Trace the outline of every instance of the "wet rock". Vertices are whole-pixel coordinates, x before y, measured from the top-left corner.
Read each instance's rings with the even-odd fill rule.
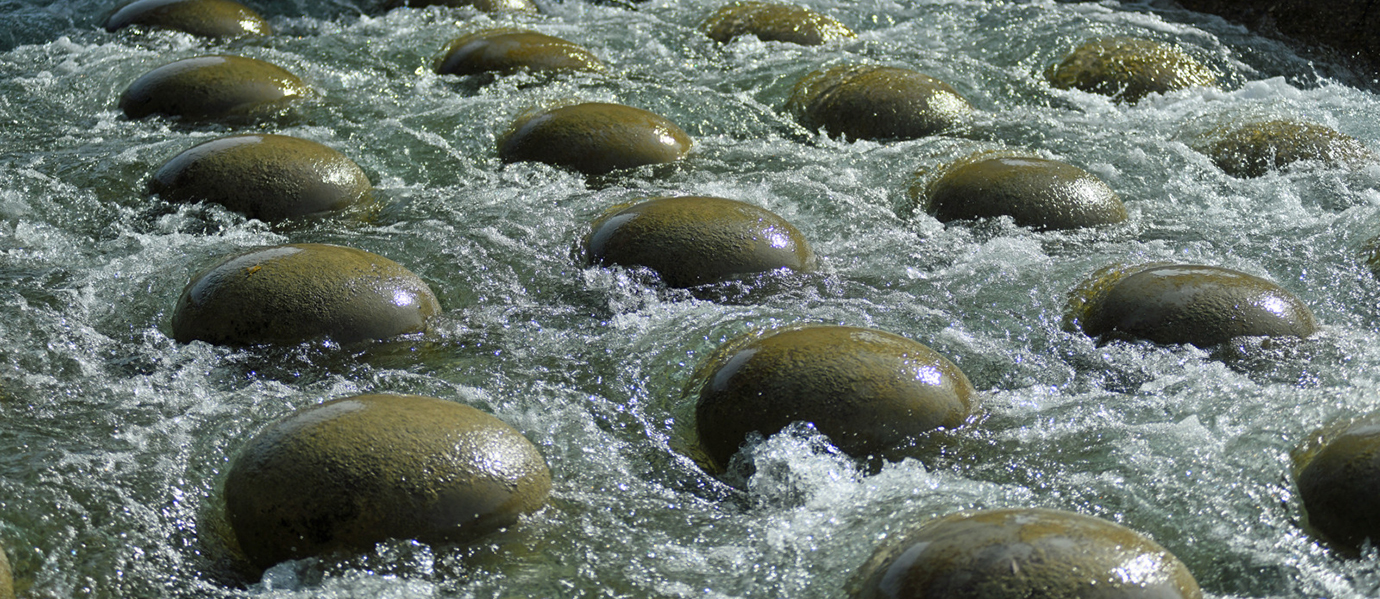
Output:
[[[763,2],[742,1],[722,6],[701,24],[701,30],[710,38],[720,43],[727,43],[740,36],[753,35],[763,41],[776,41],[811,46],[841,39],[855,38],[856,34],[836,19],[799,6]]]
[[[746,203],[716,197],[672,197],[653,199],[607,214],[596,221],[584,244],[590,263],[650,268],[658,273],[666,284],[672,287],[688,287],[721,281],[740,275],[770,271],[785,268],[797,271],[811,271],[817,261],[807,242],[795,227],[774,213]]]
[[[271,28],[266,20],[250,8],[232,0],[137,0],[121,7],[110,15],[103,26],[110,33],[130,26],[174,30],[208,38],[238,38],[271,35]]]
[[[725,345],[702,368],[706,380],[696,405],[696,426],[701,450],[723,469],[752,432],[770,436],[796,421],[810,422],[846,453],[855,457],[898,457],[924,442],[921,436],[940,428],[954,428],[964,423],[970,412],[974,387],[953,363],[924,345],[884,331],[840,326],[803,326]]]
[[[1281,169],[1296,162],[1308,160],[1321,162],[1333,166],[1374,160],[1374,155],[1359,141],[1323,125],[1283,120],[1271,120],[1221,128],[1208,133],[1195,144],[1195,149],[1209,156],[1217,166],[1230,175],[1241,178],[1258,177],[1272,170]]]
[[[173,337],[180,342],[203,341],[218,345],[293,344],[325,337],[343,344],[424,331],[429,318],[440,312],[439,304],[429,287],[406,268],[381,256],[353,248],[318,244],[294,244],[255,250],[230,257],[193,277],[178,300],[172,319]]]
[[[948,165],[926,184],[917,184],[909,192],[917,207],[945,222],[1011,216],[1017,225],[1043,229],[1072,229],[1120,223],[1127,219],[1127,211],[1116,193],[1097,177],[1077,167],[1061,162],[1029,156],[992,153],[981,153]]]
[[[906,69],[869,65],[853,65],[836,67],[811,73],[795,85],[785,107],[801,125],[811,130],[822,129],[832,136],[843,136],[855,140],[916,139],[956,128],[974,110],[971,104],[949,85],[926,75]]]
[[[605,70],[604,65],[584,47],[563,39],[534,32],[502,29],[480,31],[453,40],[444,51],[434,70],[440,74],[469,75],[484,73],[510,74],[524,70],[534,72],[582,71],[601,72]]]
[[[236,56],[217,55],[184,59],[156,68],[137,79],[124,92],[119,101],[120,108],[128,118],[137,119],[156,114],[194,122],[227,119],[254,119],[282,110],[288,102],[301,98],[309,94],[309,88],[296,76],[278,66],[259,60]]]
[[[4,548],[0,546],[0,599],[15,599],[15,594],[13,578],[11,567]]]
[[[1335,426],[1319,436],[1323,444],[1302,456],[1297,456],[1296,482],[1307,518],[1307,527],[1347,554],[1357,554],[1367,539],[1373,544],[1380,543],[1380,508],[1375,501],[1380,495],[1380,414],[1372,414],[1341,426]]]
[[[851,599],[935,598],[952,599],[1085,598],[1110,599],[1199,599],[1203,595],[1194,577],[1175,556],[1149,538],[1120,525],[1097,518],[1051,509],[1005,509],[960,513],[933,520],[875,553],[850,582]]]
[[[251,218],[273,221],[343,209],[368,201],[371,196],[372,187],[367,177],[357,164],[336,150],[315,142],[292,137],[266,134],[229,136],[203,143],[181,153],[158,169],[149,183],[150,192],[169,202],[215,202]]]
[[[1293,295],[1271,282],[1242,272],[1211,266],[1156,263],[1129,267],[1116,265],[1098,271],[1071,293],[1066,323],[1068,329],[1103,339],[1148,340],[1163,344],[1190,344],[1203,348],[1214,346],[1242,336],[1275,336],[1306,337],[1319,330],[1310,309]]]
[[[1274,36],[1282,36],[1309,50],[1327,48],[1331,50],[1329,59],[1353,62],[1362,69],[1359,74],[1376,72],[1380,65],[1380,11],[1373,10],[1373,2],[1369,0],[1331,0],[1324,2],[1309,0],[1182,0],[1179,4],[1190,10],[1212,13],[1246,25],[1259,33]]]
[[[535,14],[539,12],[537,6],[530,0],[390,0],[388,4],[389,9],[408,7],[443,6],[457,8],[472,8],[487,13],[522,13]]]
[[[496,418],[472,407],[431,397],[400,395],[365,395],[334,400],[299,411],[266,427],[241,449],[231,465],[224,487],[226,514],[241,549],[253,564],[262,569],[288,559],[298,559],[335,551],[369,551],[376,543],[390,539],[416,539],[430,543],[469,541],[515,522],[520,515],[542,508],[551,487],[550,474],[542,454],[521,433]]]
[[[582,103],[549,110],[530,112],[519,117],[498,143],[499,158],[506,163],[529,161],[542,162],[592,175],[606,174],[615,170],[678,161],[687,154],[692,144],[688,135],[673,123],[660,115],[628,106],[604,103]]]
[[[1045,75],[1054,87],[1060,89],[1073,89],[1109,96],[1128,103],[1135,103],[1151,93],[1165,93],[1195,86],[1216,86],[1216,74],[1175,45],[1143,39],[1114,37],[1089,41],[1080,46],[1056,65],[1051,66]]]

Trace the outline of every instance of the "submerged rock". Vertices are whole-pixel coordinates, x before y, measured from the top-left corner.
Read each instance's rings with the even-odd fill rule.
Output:
[[[1175,45],[1137,38],[1114,37],[1089,41],[1080,46],[1056,65],[1051,66],[1045,75],[1056,89],[1074,89],[1107,96],[1129,103],[1135,103],[1151,93],[1165,93],[1197,86],[1216,86],[1216,74]]]
[[[468,541],[515,522],[520,515],[542,508],[552,486],[549,470],[537,448],[519,432],[493,416],[466,405],[431,397],[404,395],[363,395],[334,400],[298,411],[260,431],[240,451],[229,469],[224,488],[226,515],[241,549],[253,564],[262,569],[288,559],[299,559],[336,551],[369,551],[376,543],[390,539],[415,539],[431,543]]]
[[[179,154],[157,170],[149,183],[149,191],[170,202],[215,202],[251,218],[272,221],[344,209],[370,199],[372,187],[367,177],[357,164],[336,150],[312,141],[280,135],[237,135],[202,143]]]
[[[193,277],[178,301],[171,321],[174,339],[184,343],[199,340],[218,345],[293,344],[325,337],[343,344],[425,331],[428,319],[441,311],[431,288],[406,268],[381,256],[353,248],[318,244],[293,244],[255,250],[230,257]]]
[[[1128,267],[1116,265],[1098,271],[1071,293],[1066,323],[1068,329],[1104,339],[1148,340],[1163,344],[1190,344],[1206,349],[1241,336],[1272,336],[1307,337],[1318,330],[1313,314],[1298,298],[1271,282],[1245,273],[1213,266],[1156,263]]]
[[[753,431],[769,437],[796,421],[809,422],[847,454],[857,457],[875,456],[888,458],[906,455],[908,449],[923,443],[921,436],[937,429],[959,427],[969,416],[974,389],[965,375],[952,363],[929,347],[897,335],[872,329],[837,326],[803,326],[772,333],[760,338],[732,342],[719,350],[702,369],[706,377],[696,405],[696,426],[700,447],[722,470]]]
[[[822,129],[832,136],[845,136],[854,140],[916,139],[952,129],[962,123],[974,110],[971,104],[949,85],[926,75],[906,69],[871,65],[853,65],[836,67],[811,73],[797,83],[787,101],[786,108],[801,125],[811,130]]]
[[[677,161],[687,154],[692,144],[690,137],[676,125],[664,117],[644,110],[618,104],[598,103],[582,103],[548,110],[530,112],[519,117],[498,143],[499,158],[506,163],[529,161],[541,162],[577,171],[589,175],[601,175],[617,170]]]
[[[1326,126],[1310,123],[1281,120],[1271,120],[1220,128],[1207,134],[1195,144],[1195,149],[1209,156],[1217,166],[1230,175],[1241,178],[1258,177],[1272,170],[1281,169],[1296,162],[1308,160],[1317,161],[1333,166],[1370,160],[1376,158],[1363,143]]]
[[[256,12],[244,5],[232,0],[137,0],[124,5],[109,16],[104,25],[105,31],[112,32],[134,25],[150,28],[174,30],[208,38],[235,38],[271,35],[271,28],[266,20]]]
[[[688,287],[721,281],[735,276],[787,268],[796,271],[812,271],[816,259],[807,242],[795,227],[774,213],[746,203],[716,197],[672,197],[653,199],[607,214],[596,221],[584,243],[587,256],[592,263],[630,267],[647,267],[658,273],[664,282],[671,287]]]
[[[491,13],[522,13],[535,14],[539,12],[537,6],[530,0],[390,0],[387,6],[390,9],[408,7],[443,6],[457,8],[473,8],[482,12]]]
[[[156,114],[191,121],[211,121],[225,119],[253,119],[279,111],[289,102],[307,96],[311,91],[298,77],[276,65],[255,59],[236,56],[219,55],[184,59],[156,68],[137,79],[123,92],[118,105],[128,118],[137,119]]]
[[[836,19],[801,6],[763,2],[739,1],[720,7],[700,25],[701,30],[710,38],[720,43],[727,43],[740,36],[753,35],[763,41],[778,41],[810,46],[823,44],[834,40],[855,38],[856,34]]]
[[[1127,219],[1127,211],[1116,193],[1098,178],[1082,169],[1062,162],[1015,154],[982,153],[949,164],[926,184],[920,184],[920,176],[909,192],[917,207],[944,222],[1010,216],[1017,225],[1045,229],[1073,229],[1119,223]]]
[[[1041,598],[1153,599],[1200,599],[1203,595],[1195,579],[1179,559],[1149,538],[1113,522],[1069,512],[1046,509],[1004,509],[959,513],[933,520],[880,550],[858,571],[849,587],[851,599],[1018,599]]]
[[[604,65],[584,47],[563,39],[535,32],[506,29],[493,29],[476,32],[453,40],[444,51],[434,70],[440,74],[469,75],[484,73],[510,74],[525,70],[535,72],[581,71],[600,72],[605,70]]]

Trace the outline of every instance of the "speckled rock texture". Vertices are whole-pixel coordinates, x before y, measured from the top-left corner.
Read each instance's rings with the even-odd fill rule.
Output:
[[[1121,37],[1112,37],[1089,41],[1078,47],[1059,63],[1050,67],[1045,75],[1053,87],[1061,89],[1075,89],[1107,96],[1128,103],[1135,103],[1152,93],[1165,93],[1197,86],[1216,86],[1216,76],[1212,71],[1175,45],[1151,40]]]
[[[908,69],[870,65],[846,65],[813,72],[795,85],[785,107],[804,128],[823,131],[834,137],[844,136],[852,140],[900,140],[920,138],[950,130],[962,124],[975,108],[947,83]]]
[[[556,37],[530,31],[506,29],[495,29],[476,32],[453,40],[445,49],[435,68],[438,74],[471,75],[483,73],[510,74],[522,71],[545,73],[568,71],[602,72],[607,69],[590,51],[575,43]]]
[[[220,345],[293,344],[324,338],[345,344],[425,331],[428,319],[441,311],[431,288],[406,268],[381,256],[353,248],[319,244],[296,244],[264,248],[232,256],[193,277],[176,304],[171,325],[174,338],[183,343],[198,340]]]
[[[1174,555],[1141,534],[1112,522],[1074,513],[1045,509],[1005,509],[960,513],[933,520],[875,553],[850,583],[850,599],[1200,599],[1203,595],[1194,577]]]
[[[255,59],[236,56],[218,55],[184,59],[156,68],[137,79],[124,91],[119,101],[119,107],[128,118],[137,119],[156,114],[192,122],[231,120],[251,120],[281,111],[288,102],[307,96],[311,91],[298,77],[276,65]]]
[[[970,413],[974,389],[965,375],[951,361],[924,345],[891,333],[865,328],[814,325],[788,329],[747,341],[731,342],[714,354],[704,368],[707,375],[696,406],[696,425],[700,448],[721,468],[725,467],[752,431],[768,437],[796,421],[810,422],[846,453],[855,457],[904,455],[909,448],[924,442],[920,436],[940,428],[953,428],[962,425]]]
[[[587,175],[602,175],[617,170],[680,161],[692,147],[692,140],[684,131],[664,117],[638,108],[608,103],[582,103],[543,111],[533,111],[519,117],[498,143],[499,158],[506,163],[529,161],[541,162],[577,171]]]
[[[432,543],[469,541],[515,522],[519,516],[542,508],[551,488],[550,471],[535,445],[511,426],[475,408],[437,398],[407,395],[363,395],[339,399],[304,409],[266,427],[241,449],[231,465],[224,487],[226,515],[242,551],[259,568],[334,551],[368,551],[378,542],[390,539],[415,539]]]
[[[336,150],[316,142],[287,136],[264,134],[230,136],[202,143],[175,156],[156,171],[149,183],[150,192],[169,202],[214,202],[250,217],[270,222],[343,209],[369,201],[372,187],[367,177],[357,164]]]
[[[145,28],[175,30],[203,37],[227,39],[266,36],[272,33],[271,28],[267,21],[256,12],[244,5],[230,0],[137,0],[124,5],[112,13],[105,22],[104,26],[107,31],[112,32],[131,26],[140,26]]]
[[[1228,174],[1240,178],[1258,177],[1301,161],[1314,161],[1331,166],[1375,161],[1375,155],[1360,141],[1323,125],[1285,120],[1271,120],[1224,127],[1208,132],[1193,144],[1195,149],[1209,156],[1218,167]]]
[[[809,46],[819,45],[836,40],[856,38],[856,33],[837,20],[804,7],[784,4],[744,1],[731,3],[719,8],[701,24],[701,30],[710,38],[720,43],[727,43],[740,36],[753,35],[763,41],[777,41]]]
[[[740,275],[770,271],[785,268],[797,271],[811,271],[817,261],[808,243],[794,226],[770,211],[738,201],[711,197],[675,197],[653,199],[609,213],[596,221],[584,244],[590,263],[651,268],[671,287],[688,287],[721,281]]]
[[[1057,161],[1022,155],[1000,155],[983,153],[948,165],[926,185],[917,185],[911,188],[911,197],[918,208],[945,222],[1010,216],[1017,225],[1043,229],[1072,229],[1121,223],[1127,219],[1127,211],[1117,194],[1097,177],[1075,166]]]
[[[1114,265],[1095,273],[1070,294],[1066,328],[1105,340],[1147,340],[1164,344],[1191,344],[1205,349],[1241,336],[1306,337],[1318,330],[1313,314],[1299,299],[1272,282],[1241,272],[1213,266],[1157,263],[1132,266]]]

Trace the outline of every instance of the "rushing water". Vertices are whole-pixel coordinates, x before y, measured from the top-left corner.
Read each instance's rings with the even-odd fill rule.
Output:
[[[542,3],[543,16],[491,16],[456,9],[369,11],[345,2],[251,2],[279,31],[270,39],[216,45],[176,33],[108,34],[97,27],[110,6],[100,0],[0,1],[0,367],[0,531],[24,595],[36,597],[837,597],[854,570],[888,536],[955,509],[1044,506],[1102,516],[1146,533],[1181,557],[1211,597],[1367,597],[1380,593],[1377,561],[1340,559],[1299,529],[1300,504],[1289,474],[1291,451],[1319,426],[1380,407],[1380,285],[1356,254],[1380,229],[1380,165],[1351,170],[1308,165],[1246,181],[1228,177],[1185,143],[1195,132],[1248,116],[1292,116],[1324,123],[1380,149],[1380,100],[1335,66],[1320,65],[1214,17],[1148,4],[876,0],[808,2],[860,32],[857,40],[812,49],[746,39],[719,48],[695,29],[719,0],[655,0],[632,9],[574,1]],[[516,426],[543,450],[556,482],[549,508],[472,547],[385,543],[366,556],[284,563],[254,582],[227,572],[217,490],[233,452],[267,423],[305,405],[370,390],[429,394],[475,405]],[[756,475],[725,483],[703,473],[683,452],[691,407],[684,390],[695,368],[718,343],[748,330],[807,321],[878,327],[924,342],[953,359],[982,391],[983,419],[955,436],[946,455],[865,471],[804,427],[768,439],[753,452]],[[143,72],[174,59],[215,52],[263,58],[296,72],[321,93],[284,120],[259,129],[321,141],[358,161],[376,184],[383,208],[378,221],[274,228],[212,206],[169,206],[143,193],[146,178],[173,154],[232,129],[125,120],[114,106],[120,91]],[[237,351],[169,338],[170,309],[190,276],[233,250],[287,242],[327,242],[363,248],[405,264],[431,284],[446,311],[427,336],[355,350],[322,345]],[[821,257],[822,271],[728,303],[698,300],[622,270],[585,268],[571,258],[591,219],[618,202],[665,194],[719,195],[759,204],[796,223]],[[1116,343],[1101,347],[1060,327],[1066,292],[1106,263],[1154,260],[1216,264],[1276,280],[1312,307],[1324,330],[1303,344],[1214,355],[1195,348]],[[1038,233],[1001,223],[950,226],[905,213],[904,189],[913,170],[997,146],[1024,148],[1092,170],[1121,194],[1133,215],[1127,225],[1096,231]],[[800,130],[780,110],[792,83],[815,68],[851,59],[908,67],[949,82],[982,110],[962,134],[898,143],[838,142]],[[564,99],[616,101],[663,113],[697,141],[685,164],[589,188],[579,176],[539,164],[499,165],[494,140],[523,109]],[[1050,90],[1040,73],[1083,39],[1110,33],[1177,41],[1222,74],[1226,90],[1191,89],[1127,106],[1081,92]],[[432,74],[430,61],[451,37],[495,24],[529,27],[583,44],[612,66],[612,73],[543,80],[520,74],[485,84]]]

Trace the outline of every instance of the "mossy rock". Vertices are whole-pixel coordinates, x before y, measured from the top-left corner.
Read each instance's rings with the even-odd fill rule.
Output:
[[[1216,74],[1175,45],[1137,38],[1114,37],[1094,40],[1084,43],[1057,64],[1050,67],[1045,75],[1054,87],[1060,89],[1074,89],[1107,96],[1129,103],[1135,103],[1152,93],[1165,93],[1197,86],[1217,86]]]
[[[911,449],[924,445],[923,436],[937,429],[958,427],[968,419],[975,390],[965,375],[952,362],[923,344],[880,330],[840,326],[802,326],[756,338],[728,343],[702,367],[705,382],[696,404],[696,426],[699,446],[718,468],[724,469],[753,431],[769,437],[796,421],[810,422],[844,452],[855,457],[903,458]]]
[[[247,216],[269,222],[349,208],[370,201],[372,187],[367,177],[357,164],[336,150],[312,141],[287,136],[263,134],[230,136],[202,143],[177,155],[156,171],[149,183],[149,191],[170,202],[214,202]]]
[[[1145,536],[1120,525],[1097,518],[1058,510],[1025,508],[964,512],[933,520],[880,549],[862,566],[849,585],[850,599],[1030,599],[1200,599],[1203,595],[1194,577],[1177,557]]]
[[[272,33],[271,28],[267,21],[256,12],[244,5],[230,0],[136,0],[119,8],[108,17],[103,27],[110,33],[131,26],[179,31],[202,37],[227,39],[266,36]]]
[[[766,272],[784,268],[803,272],[813,270],[816,260],[808,243],[794,226],[770,211],[738,201],[712,197],[669,197],[649,200],[605,215],[596,221],[584,242],[587,258],[594,264],[646,267],[656,272],[668,286],[682,288],[717,282],[748,274]]]
[[[484,73],[511,74],[521,71],[540,73],[577,71],[602,72],[606,70],[602,62],[582,46],[563,39],[535,32],[506,29],[491,29],[473,33],[453,40],[444,51],[435,68],[438,74],[471,75]]]
[[[376,543],[390,539],[415,539],[430,543],[469,541],[515,522],[519,516],[542,508],[552,486],[549,470],[537,448],[517,430],[487,413],[465,405],[431,397],[404,395],[364,395],[334,400],[299,411],[272,424],[252,438],[235,457],[224,484],[226,514],[240,548],[254,565],[263,569],[285,560],[305,558],[334,551],[368,552]]]
[[[1209,156],[1216,165],[1229,175],[1240,178],[1258,177],[1301,161],[1316,161],[1332,166],[1351,164],[1375,160],[1375,155],[1361,142],[1324,125],[1284,120],[1271,120],[1220,128],[1208,133],[1195,144],[1195,149]]]
[[[853,140],[915,139],[951,130],[964,123],[975,108],[948,84],[923,74],[906,69],[871,65],[837,66],[811,73],[795,85],[785,107],[803,127],[812,130],[823,130],[833,137],[844,136]]]
[[[386,8],[441,6],[456,8],[473,8],[484,13],[518,13],[535,14],[539,12],[538,8],[532,0],[389,0]]]
[[[1096,176],[1070,164],[1031,156],[997,153],[981,153],[946,166],[925,185],[915,185],[910,191],[911,198],[918,208],[945,222],[1010,216],[1017,225],[1043,229],[1073,229],[1113,224],[1125,221],[1128,214],[1118,195]]]
[[[171,322],[174,339],[184,343],[199,340],[219,345],[295,344],[324,337],[343,344],[425,331],[428,319],[441,311],[431,288],[406,268],[381,256],[353,248],[318,244],[293,244],[255,250],[229,257],[192,278],[177,303]]]
[[[648,111],[618,104],[600,103],[581,103],[543,111],[533,111],[520,116],[500,140],[498,146],[499,158],[506,163],[529,161],[541,162],[577,171],[587,175],[602,175],[617,170],[674,162],[683,159],[692,145],[692,140],[685,132],[666,118]]]
[[[276,65],[256,59],[235,56],[218,55],[184,59],[156,68],[137,79],[124,91],[119,101],[119,107],[129,119],[138,119],[157,114],[193,122],[223,120],[252,120],[279,112],[290,102],[308,96],[311,90],[295,75]]]
[[[741,1],[722,6],[704,21],[700,27],[707,36],[720,43],[727,43],[740,36],[753,35],[763,41],[777,41],[809,46],[819,45],[836,40],[855,38],[857,34],[836,19],[799,6],[761,2]]]
[[[1380,414],[1370,414],[1350,421],[1331,425],[1316,435],[1317,445],[1295,457],[1295,479],[1306,517],[1306,529],[1322,537],[1332,546],[1349,556],[1357,556],[1368,539],[1373,544],[1380,544],[1380,507],[1374,499],[1380,495]]]
[[[1307,337],[1318,330],[1313,314],[1298,298],[1271,282],[1242,272],[1211,266],[1156,263],[1133,266],[1115,265],[1101,270],[1079,285],[1070,295],[1065,328],[1103,339],[1147,340],[1163,344],[1190,344],[1204,349],[1242,336]]]

